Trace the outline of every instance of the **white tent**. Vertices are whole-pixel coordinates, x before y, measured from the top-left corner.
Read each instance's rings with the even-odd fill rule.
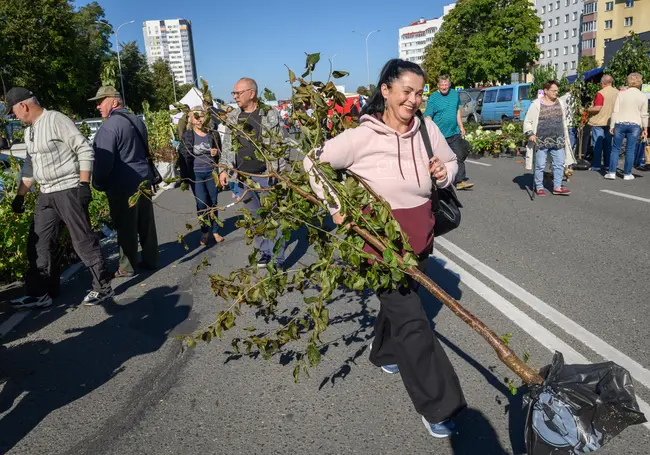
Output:
[[[185,104],[191,108],[197,106],[201,106],[203,103],[203,94],[197,87],[193,87],[178,102],[181,104]],[[179,121],[183,114],[180,112],[172,116],[174,124],[178,124]],[[169,107],[170,110],[174,110],[175,108],[172,104]]]

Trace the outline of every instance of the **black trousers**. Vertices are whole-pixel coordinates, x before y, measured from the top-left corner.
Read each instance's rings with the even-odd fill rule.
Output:
[[[405,387],[417,412],[423,416],[431,423],[439,423],[456,415],[467,406],[459,380],[446,354],[430,326],[425,311],[417,294],[419,283],[409,279],[409,285],[394,291],[379,294],[380,310],[375,326],[375,337],[370,355],[370,361],[377,366],[397,364]],[[421,261],[419,265],[420,270],[425,270],[427,259]]]
[[[53,281],[58,279],[59,269],[57,254],[59,234],[62,223],[67,227],[71,237],[73,248],[81,260],[91,273],[93,280],[93,290],[100,292],[108,291],[111,286],[99,244],[98,238],[92,230],[87,206],[83,205],[79,199],[78,188],[65,190],[51,193],[41,193],[38,197],[35,209],[33,232],[28,242],[35,242],[36,263],[36,271],[27,274],[26,285],[26,294],[34,296],[39,296],[53,290]]]
[[[464,181],[466,178],[466,170],[465,161],[469,154],[469,145],[467,141],[462,138],[460,134],[447,137],[446,140],[451,149],[457,157],[458,171],[454,184]]]
[[[128,272],[134,272],[138,264],[138,242],[142,248],[142,265],[149,269],[155,269],[158,264],[159,255],[157,235],[153,205],[153,201],[141,195],[134,207],[129,207],[128,200],[131,194],[107,194],[111,216],[117,235],[120,256],[119,267]]]

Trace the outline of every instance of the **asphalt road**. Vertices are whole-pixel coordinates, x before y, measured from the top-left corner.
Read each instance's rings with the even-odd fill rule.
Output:
[[[224,303],[211,295],[208,273],[225,273],[244,264],[251,248],[234,225],[234,212],[226,212],[226,243],[199,249],[197,232],[187,235],[188,251],[176,239],[192,221],[193,201],[188,193],[167,190],[157,200],[157,220],[163,267],[156,272],[115,283],[118,294],[114,304],[89,309],[78,305],[91,281],[84,270],[64,286],[65,293],[49,310],[28,312],[4,337],[0,353],[0,454],[22,454],[303,454],[425,454],[482,455],[524,453],[522,395],[511,396],[503,381],[513,376],[478,335],[433,299],[424,295],[425,304],[464,388],[469,407],[458,419],[459,435],[443,442],[429,437],[413,408],[398,376],[386,375],[366,359],[379,301],[371,294],[340,292],[329,307],[333,322],[324,340],[342,339],[327,351],[322,363],[295,386],[289,355],[269,361],[230,354],[229,338],[184,351],[175,337],[211,323]],[[468,163],[468,173],[477,187],[460,195],[464,204],[462,228],[439,240],[428,271],[435,280],[499,334],[512,333],[511,345],[517,353],[529,352],[533,366],[548,365],[556,348],[572,363],[615,361],[633,371],[639,398],[650,403],[650,352],[648,346],[648,226],[650,222],[650,176],[632,181],[607,181],[594,172],[578,172],[567,185],[574,191],[570,197],[549,196],[532,200],[525,189],[533,180],[514,159],[502,158]],[[598,453],[614,455],[650,453],[650,430],[642,425],[628,429]],[[309,263],[314,258],[299,232],[290,246],[289,263]],[[237,326],[264,325],[252,313],[246,313]],[[303,297],[292,294],[281,303],[287,311]],[[0,316],[0,333],[9,319],[16,317],[5,309]],[[205,257],[211,266],[194,273]],[[230,193],[222,193],[223,202],[231,202]],[[108,253],[115,264],[114,247]]]

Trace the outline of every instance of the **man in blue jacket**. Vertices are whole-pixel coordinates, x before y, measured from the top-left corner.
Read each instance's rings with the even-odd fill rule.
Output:
[[[152,270],[157,267],[159,253],[153,205],[152,201],[145,197],[139,197],[135,207],[129,207],[128,199],[138,191],[138,187],[144,181],[152,182],[153,174],[148,158],[149,154],[147,130],[142,120],[123,107],[121,95],[114,87],[104,85],[90,101],[97,101],[97,107],[104,121],[95,136],[93,146],[95,157],[95,165],[93,171],[93,187],[106,193],[120,249],[120,257],[119,266],[113,277],[121,278],[134,276],[136,267]],[[137,261],[138,241],[142,247],[142,261]]]

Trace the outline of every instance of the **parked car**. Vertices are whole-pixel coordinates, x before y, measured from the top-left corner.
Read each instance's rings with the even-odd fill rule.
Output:
[[[75,124],[79,129],[82,123],[86,123],[90,129],[90,135],[88,139],[92,144],[92,142],[96,133],[103,122],[103,118],[88,118],[80,121],[76,121]]]
[[[481,124],[485,125],[494,124],[498,124],[507,121],[523,121],[531,102],[529,98],[530,83],[524,83],[518,84],[500,86],[483,89],[477,100],[477,109],[480,115]]]
[[[480,123],[480,117],[478,114],[476,109],[477,107],[476,99],[472,97],[468,91],[464,90],[458,90],[460,101],[461,117],[463,122],[472,123]]]

